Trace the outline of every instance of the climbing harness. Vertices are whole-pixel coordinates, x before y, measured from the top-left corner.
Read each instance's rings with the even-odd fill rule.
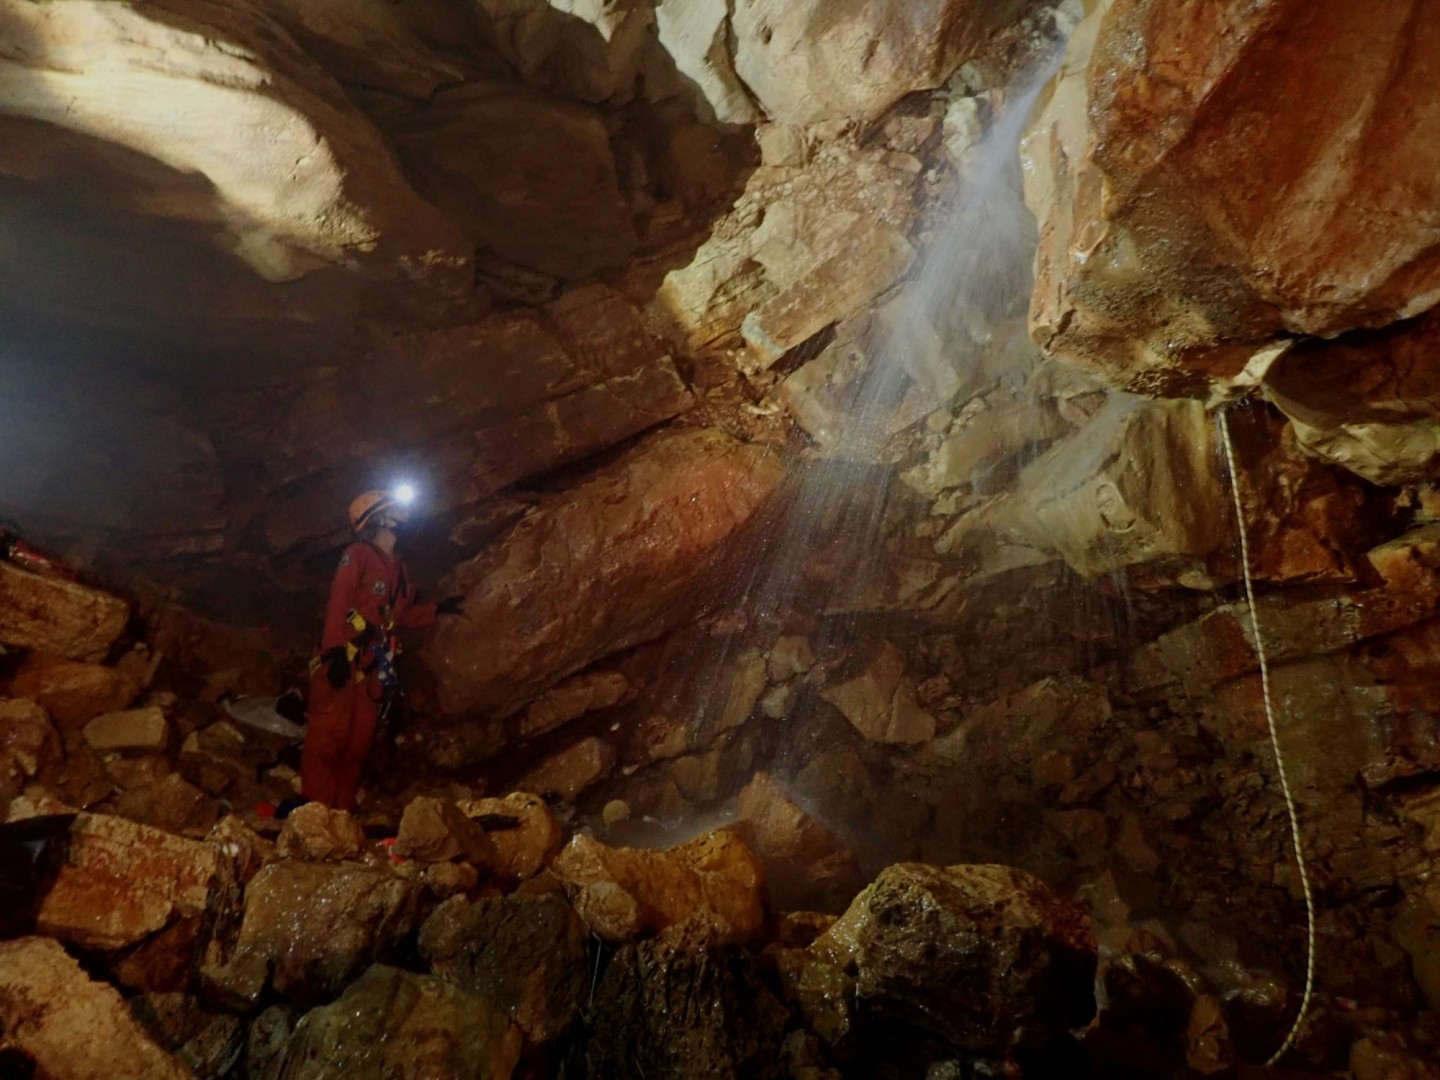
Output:
[[[1266,1067],[1273,1067],[1295,1042],[1304,1024],[1313,992],[1315,960],[1315,919],[1314,902],[1303,851],[1296,807],[1288,781],[1283,756],[1278,738],[1270,686],[1268,664],[1260,629],[1254,596],[1238,474],[1225,408],[1217,411],[1229,477],[1241,550],[1241,565],[1253,640],[1261,675],[1262,695],[1275,764],[1288,813],[1294,852],[1299,872],[1307,919],[1307,958],[1304,991],[1298,1013],[1284,1041],[1266,1063]]]

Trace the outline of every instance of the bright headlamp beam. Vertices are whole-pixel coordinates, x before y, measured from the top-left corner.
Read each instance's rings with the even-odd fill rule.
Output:
[[[403,482],[396,485],[392,492],[394,498],[400,505],[408,505],[413,502],[417,494],[417,490],[415,486],[408,482]]]

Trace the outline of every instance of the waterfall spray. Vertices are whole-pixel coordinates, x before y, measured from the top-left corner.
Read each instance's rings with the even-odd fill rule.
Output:
[[[1261,675],[1263,701],[1275,764],[1288,813],[1294,852],[1299,872],[1307,918],[1306,972],[1303,996],[1297,1015],[1283,1042],[1266,1063],[1267,1067],[1275,1065],[1294,1043],[1304,1024],[1313,990],[1315,959],[1315,917],[1313,897],[1305,861],[1294,799],[1288,782],[1284,759],[1278,737],[1272,700],[1267,659],[1255,602],[1239,481],[1226,411],[1223,407],[1218,411],[1219,426],[1224,449],[1241,549],[1241,565],[1253,640]]]

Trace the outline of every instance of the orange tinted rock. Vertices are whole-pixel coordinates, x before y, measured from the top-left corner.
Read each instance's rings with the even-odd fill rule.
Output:
[[[464,618],[443,620],[424,656],[438,678],[442,710],[451,714],[515,711],[547,686],[606,655],[656,637],[687,617],[705,571],[713,565],[723,544],[754,514],[781,479],[778,458],[761,447],[742,444],[715,429],[669,432],[652,437],[562,495],[549,500],[475,560],[459,568],[446,588],[466,594]]]
[[[1419,0],[1363,9],[1339,0],[1284,0],[1259,6],[1236,0],[1196,5],[1177,0],[1121,0],[1094,8],[1071,40],[1063,73],[1027,141],[1027,197],[1042,226],[1031,315],[1033,336],[1046,351],[1108,373],[1115,380],[1137,387],[1193,388],[1201,375],[1234,376],[1258,347],[1293,333],[1328,335],[1356,327],[1375,327],[1418,314],[1440,297],[1440,248],[1433,225],[1440,200],[1440,144],[1428,135],[1440,117],[1431,71],[1440,51],[1440,9]]]
[[[71,659],[92,661],[102,658],[124,629],[130,610],[128,603],[116,596],[56,577],[47,577],[28,572],[7,561],[0,560],[0,644],[55,654]]]
[[[721,937],[742,941],[756,938],[763,924],[763,864],[732,829],[719,829],[667,851],[609,847],[590,836],[577,835],[556,859],[553,868],[565,881],[580,888],[573,901],[578,913],[596,933],[610,941],[626,940],[698,917],[715,923]]]
[[[520,781],[522,786],[545,795],[554,795],[571,802],[605,776],[616,762],[615,750],[602,739],[592,737],[580,741],[543,761]]]
[[[26,786],[27,782],[58,761],[61,754],[61,741],[42,708],[32,702],[23,700],[0,700],[0,812]]]
[[[84,723],[101,714],[127,709],[135,700],[140,690],[139,681],[108,667],[74,661],[42,653],[31,653],[21,664],[10,684],[9,694],[31,699],[43,706],[57,725],[68,728]]]
[[[0,1026],[6,1033],[6,1040],[34,1058],[40,1075],[79,1080],[108,1080],[117,1076],[139,1080],[189,1080],[193,1074],[158,1047],[134,1019],[117,991],[105,983],[92,981],[56,941],[33,937],[0,943]]]
[[[487,829],[487,835],[496,852],[494,870],[497,876],[519,880],[529,879],[546,867],[560,851],[563,840],[563,831],[553,812],[540,796],[524,792],[515,792],[500,798],[490,798],[465,801],[458,805],[468,817],[479,818],[486,814],[517,818],[519,827]]]
[[[839,912],[852,898],[864,883],[853,854],[837,835],[793,801],[768,773],[761,772],[741,791],[737,803],[736,830],[764,861],[771,896],[777,908],[820,907]]]
[[[41,905],[37,925],[41,932],[65,942],[86,948],[112,950],[132,945],[178,919],[201,915],[220,864],[216,848],[113,816],[81,812],[74,822],[68,859]]]
[[[420,797],[411,801],[403,812],[393,849],[396,855],[425,862],[436,863],[462,859],[477,866],[490,866],[496,855],[494,846],[483,829],[469,818],[455,802],[433,797]]]

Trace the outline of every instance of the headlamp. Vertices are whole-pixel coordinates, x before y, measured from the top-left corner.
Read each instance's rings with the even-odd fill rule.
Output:
[[[410,482],[401,482],[394,487],[391,493],[395,501],[402,506],[408,506],[413,502],[417,494],[417,488]]]

